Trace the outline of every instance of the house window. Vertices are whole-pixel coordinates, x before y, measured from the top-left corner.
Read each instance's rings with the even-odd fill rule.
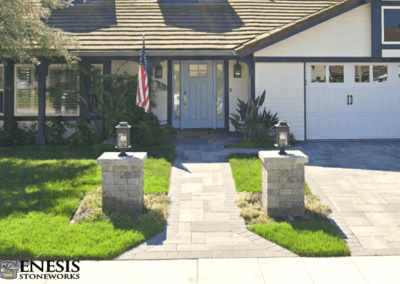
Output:
[[[4,115],[4,65],[1,65],[0,63],[0,115]]]
[[[312,65],[311,68],[311,82],[314,83],[318,83],[316,82],[322,83],[326,82],[326,66],[322,65]]]
[[[70,69],[63,65],[55,65],[50,65],[47,80],[46,105],[46,115],[60,115],[64,116],[72,115],[74,116],[79,115],[78,106],[78,71],[74,69]]]
[[[180,80],[181,76],[180,71],[180,64],[178,63],[173,65],[173,71],[174,91],[174,119],[180,119]]]
[[[358,83],[366,83],[370,82],[370,68],[367,64],[367,66],[356,65],[355,68],[355,82]]]
[[[382,7],[382,43],[387,44],[396,44],[400,43],[400,7]]]
[[[19,65],[15,65],[15,116],[38,116],[38,86],[36,68],[32,65],[21,65],[17,64]]]
[[[378,83],[387,82],[388,80],[388,69],[387,65],[380,65],[378,66],[374,65],[373,68],[373,81]]]
[[[344,66],[329,66],[329,82],[333,83],[344,82]]]
[[[192,78],[196,78],[196,77],[200,78],[204,78],[208,76],[207,64],[190,64],[189,69],[189,76]]]
[[[217,119],[222,119],[223,117],[223,64],[221,63],[217,63],[217,67],[216,72],[217,70],[216,83],[216,90],[217,100],[216,109]]]

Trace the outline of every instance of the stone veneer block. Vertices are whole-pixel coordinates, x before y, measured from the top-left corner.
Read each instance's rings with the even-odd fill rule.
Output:
[[[298,150],[294,150],[290,151],[286,151],[287,155],[280,155],[278,151],[259,151],[259,157],[262,162],[262,194],[263,206],[266,212],[270,216],[282,216],[287,215],[300,216],[304,216],[304,164],[308,162],[308,156]]]
[[[132,214],[141,213],[143,209],[144,187],[144,164],[147,158],[147,153],[143,152],[127,152],[125,157],[119,157],[119,152],[105,152],[97,159],[98,165],[102,166],[103,211],[109,211],[126,214],[124,213]]]

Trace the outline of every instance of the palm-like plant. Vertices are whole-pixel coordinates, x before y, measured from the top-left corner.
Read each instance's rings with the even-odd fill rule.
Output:
[[[273,115],[270,111],[267,112],[265,108],[260,114],[259,108],[264,104],[266,92],[265,90],[256,100],[251,99],[248,103],[246,103],[238,98],[238,109],[236,109],[239,114],[231,114],[230,121],[237,130],[241,131],[245,139],[254,140],[259,140],[259,142],[265,142],[265,140],[269,140],[269,132],[279,120],[278,121],[277,113]]]

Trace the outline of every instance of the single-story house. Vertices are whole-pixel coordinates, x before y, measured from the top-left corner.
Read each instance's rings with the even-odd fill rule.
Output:
[[[137,74],[142,45],[142,34],[145,33],[148,70],[153,79],[168,86],[156,94],[157,106],[151,110],[159,119],[178,129],[222,129],[235,131],[228,118],[236,112],[237,98],[246,101],[267,92],[264,106],[282,120],[287,120],[297,140],[317,139],[388,138],[400,138],[400,5],[400,1],[378,0],[170,0],[76,0],[73,7],[54,11],[47,25],[75,34],[81,46],[74,52],[84,60],[95,65],[105,74]],[[35,69],[34,65],[26,65],[3,62],[0,68],[0,111],[0,125],[9,118],[18,117],[19,121],[40,121],[45,116],[64,115],[66,120],[75,120],[82,114],[78,105],[65,103],[61,106],[56,106],[46,99],[45,90],[37,85],[70,79],[74,72],[63,72],[64,65],[54,62]],[[41,97],[46,106],[40,108]]]

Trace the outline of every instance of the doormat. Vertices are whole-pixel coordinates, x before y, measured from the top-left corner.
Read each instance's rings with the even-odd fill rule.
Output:
[[[178,136],[211,136],[213,135],[213,131],[211,130],[196,131],[190,130],[182,130],[178,132]]]

